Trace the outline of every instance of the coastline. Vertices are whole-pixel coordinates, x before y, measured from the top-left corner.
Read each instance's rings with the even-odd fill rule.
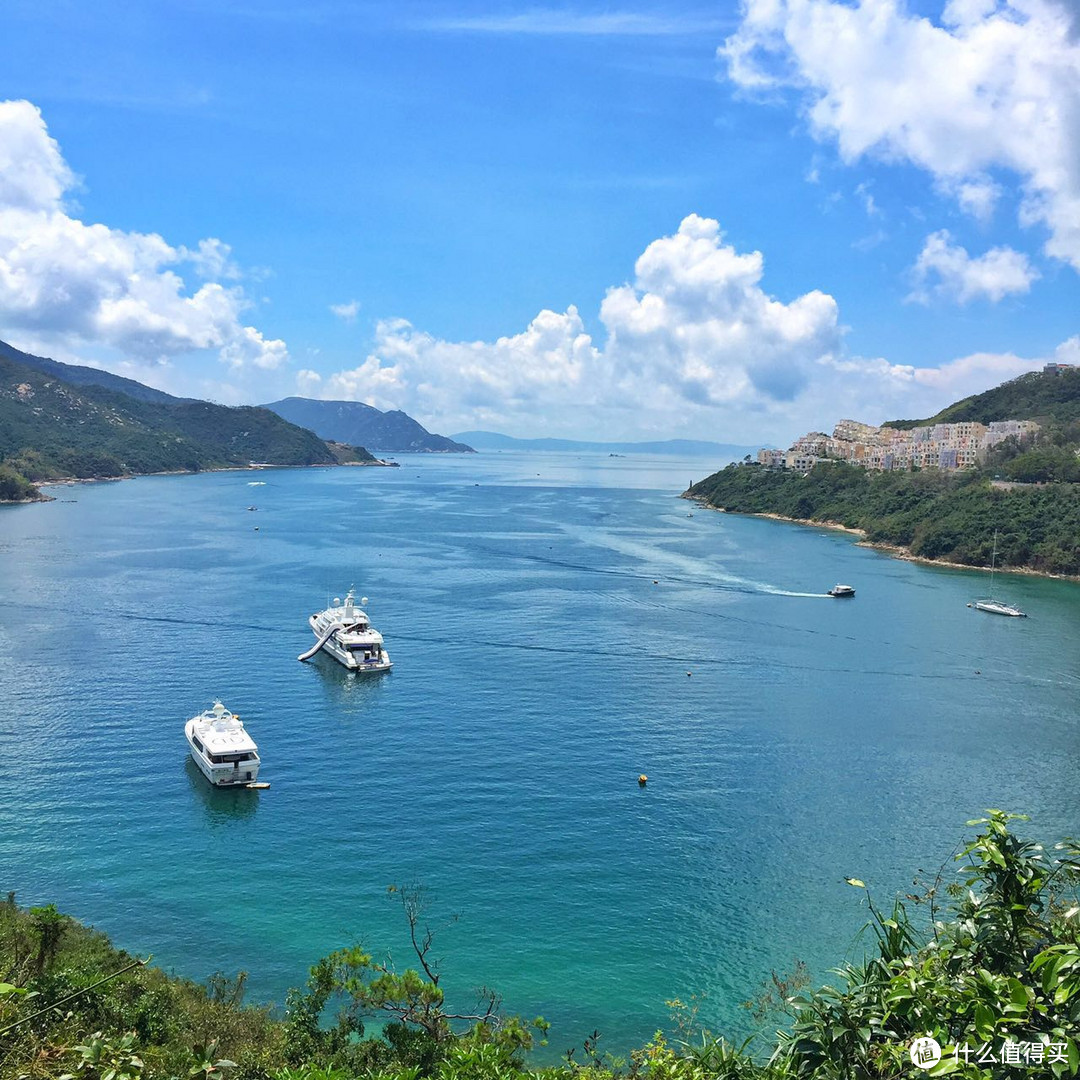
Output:
[[[769,512],[756,513],[730,510],[713,506],[703,499],[683,493],[680,497],[696,503],[703,508],[726,514],[761,518],[809,527],[822,528],[843,532],[858,537],[857,546],[868,548],[900,560],[930,566],[976,572],[990,573],[990,566],[980,566],[914,555],[909,549],[903,546],[869,541],[865,530],[849,527],[837,522],[796,518]],[[1064,581],[1080,582],[1080,576],[1053,573],[1026,567],[999,567],[996,572]]]
[[[16,506],[56,501],[55,497],[39,491],[37,495],[20,499],[0,499],[0,506]]]
[[[379,459],[373,461],[338,462],[328,463],[315,463],[308,465],[264,464],[209,467],[197,470],[166,470],[144,473],[130,473],[117,476],[71,477],[56,478],[32,482],[39,488],[97,483],[119,482],[142,477],[173,476],[191,476],[223,472],[260,472],[273,469],[302,469],[333,468],[350,466],[373,467],[400,467],[400,463]],[[55,501],[53,496],[44,496],[41,498],[21,500],[10,504],[17,505],[30,502]]]

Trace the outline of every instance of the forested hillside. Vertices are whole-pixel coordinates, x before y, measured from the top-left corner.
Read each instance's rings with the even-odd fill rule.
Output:
[[[25,479],[113,477],[132,474],[244,465],[254,461],[278,465],[334,464],[336,458],[324,442],[311,432],[293,425],[268,410],[254,407],[230,408],[201,401],[162,402],[139,400],[126,393],[90,384],[77,386],[0,354],[0,463]]]
[[[951,473],[934,469],[909,472],[874,472],[840,462],[820,463],[805,475],[793,470],[767,469],[752,465],[731,465],[696,484],[684,494],[711,506],[742,513],[769,513],[810,522],[829,522],[864,531],[870,542],[906,547],[915,556],[983,567],[990,564],[994,533],[999,532],[999,566],[1023,567],[1049,573],[1080,575],[1080,485],[1062,482],[1000,489],[981,471]]]

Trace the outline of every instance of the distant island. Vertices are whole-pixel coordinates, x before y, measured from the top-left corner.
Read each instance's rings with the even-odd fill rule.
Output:
[[[300,397],[289,397],[263,406],[291,422],[314,431],[320,438],[356,445],[362,445],[372,451],[382,453],[416,453],[439,452],[473,453],[473,447],[428,431],[416,420],[399,410],[385,412],[361,402],[307,399]]]
[[[922,458],[902,457],[905,467],[894,467],[885,450],[896,442],[877,442],[881,429],[842,420],[831,437],[812,432],[814,447],[798,444],[789,451],[761,451],[761,460],[729,466],[691,486],[683,496],[728,512],[768,515],[802,523],[843,527],[860,532],[868,543],[911,557],[974,567],[989,567],[996,532],[999,536],[999,567],[1080,577],[1080,371],[1053,364],[956,403],[925,421],[897,421],[881,426],[898,434],[924,431],[926,446],[935,442],[934,435],[982,440],[958,465],[956,448],[935,449]],[[865,447],[859,459],[849,453],[851,446]],[[987,434],[1001,435],[986,444]]]
[[[187,472],[261,464],[288,466],[352,464],[384,464],[362,446],[329,444],[314,433],[289,422],[270,410],[256,407],[227,407],[204,401],[178,398],[100,369],[62,363],[26,354],[0,341],[0,501],[13,502],[43,499],[35,483],[56,480],[114,478],[148,473]]]
[[[519,450],[599,452],[620,454],[633,453],[739,458],[756,451],[757,447],[745,446],[698,440],[674,439],[658,441],[626,442],[605,442],[547,438],[525,439],[487,431],[470,431],[455,434],[452,438],[465,441],[478,450]]]

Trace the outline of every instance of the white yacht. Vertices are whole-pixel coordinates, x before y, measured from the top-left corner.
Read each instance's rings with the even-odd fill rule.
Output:
[[[989,598],[985,599],[976,600],[973,605],[977,609],[985,612],[1003,615],[1013,617],[1027,617],[1025,612],[1013,605],[994,599]]]
[[[212,707],[187,721],[185,731],[192,758],[213,786],[253,786],[257,780],[260,763],[256,745],[238,717],[227,709],[217,700]]]
[[[854,597],[855,593],[855,589],[851,586],[846,584],[838,584],[828,591],[827,595],[836,598],[847,598]]]
[[[998,531],[995,529],[991,569],[991,596],[977,599],[967,606],[986,612],[1011,617],[1027,617],[1025,612],[1015,606],[994,597],[993,595],[996,566]]]
[[[343,605],[340,598],[334,598],[332,606],[310,616],[308,621],[317,639],[316,644],[297,658],[302,661],[309,659],[322,649],[350,670],[364,672],[381,672],[389,670],[392,666],[389,655],[384,647],[382,635],[371,626],[370,621],[362,606],[367,603],[367,597],[362,597],[358,605],[355,601],[353,591],[349,590]]]

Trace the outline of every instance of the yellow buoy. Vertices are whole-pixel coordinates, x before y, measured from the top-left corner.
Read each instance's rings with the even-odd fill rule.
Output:
[[[640,786],[644,787],[648,782],[648,778],[646,774],[640,774],[638,778],[638,782]]]

